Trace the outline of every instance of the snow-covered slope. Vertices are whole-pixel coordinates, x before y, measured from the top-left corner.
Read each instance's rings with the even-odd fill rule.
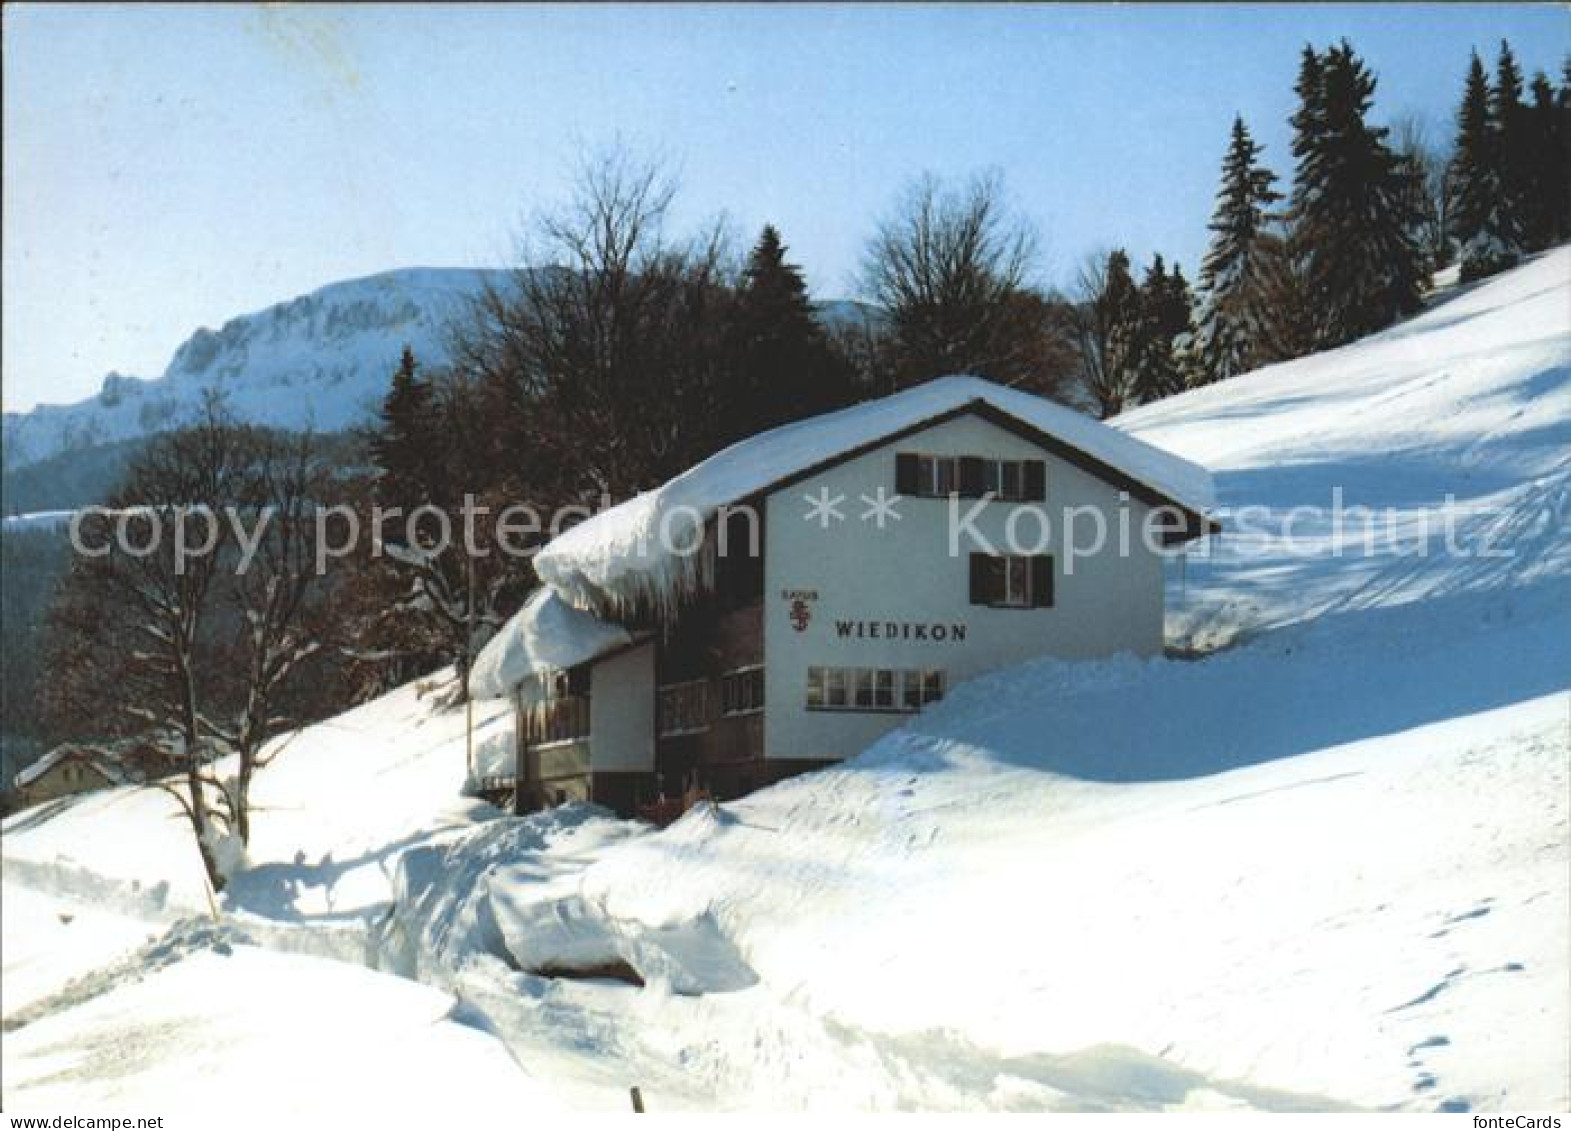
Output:
[[[223,390],[232,409],[247,420],[283,427],[335,431],[362,422],[381,398],[406,343],[425,364],[438,364],[447,358],[443,324],[497,272],[415,268],[339,282],[254,313],[236,317],[217,330],[201,327],[176,351],[160,379],[142,380],[116,373],[108,374],[98,396],[72,405],[44,405],[26,413],[5,413],[3,427],[4,467],[17,468],[66,452],[140,436],[179,425],[200,406],[205,389]]]
[[[465,773],[461,714],[436,712],[412,688],[302,734],[263,775],[252,866],[234,881],[225,921],[268,950],[361,960],[433,984],[504,1042],[524,1071],[568,1104],[625,1108],[627,1085],[641,1084],[652,1108],[731,1107],[1563,1109],[1571,1099],[1568,773],[1571,727],[1571,250],[1559,250],[1375,338],[1142,409],[1119,424],[1212,470],[1230,530],[1171,574],[1173,657],[1080,664],[1039,661],[971,682],[857,759],[652,832],[580,807],[514,821],[455,796]],[[5,882],[45,908],[4,922],[8,1039],[3,1048],[6,1110],[62,1102],[49,1049],[156,1008],[130,984],[67,981],[79,963],[129,962],[171,976],[215,978],[214,941],[185,924],[142,946],[134,922],[204,905],[195,857],[160,797],[118,791],[19,815],[4,825]],[[115,1079],[120,1100],[166,1094],[182,1045],[173,1040]],[[1354,523],[1294,508],[1329,505],[1339,488],[1345,503],[1391,511],[1366,547]],[[646,986],[538,977],[549,967],[638,972]],[[313,1023],[315,1005],[292,996],[294,1022],[277,1021],[276,1042]],[[505,740],[505,714],[480,712],[484,748]]]

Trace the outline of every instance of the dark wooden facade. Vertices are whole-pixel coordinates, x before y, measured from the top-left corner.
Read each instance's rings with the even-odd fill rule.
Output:
[[[691,726],[677,730],[663,712],[657,712],[656,770],[660,788],[666,796],[679,795],[696,786],[717,796],[734,796],[753,787],[764,756],[763,709],[728,715],[723,712],[723,678],[729,673],[763,664],[763,607],[761,598],[737,608],[696,610],[658,645],[656,664],[657,693],[674,685],[702,685],[704,710],[701,727]]]
[[[668,809],[700,793],[725,801],[829,762],[766,760],[763,701],[741,707],[727,701],[727,678],[752,670],[755,680],[768,679],[764,671],[763,502],[759,499],[751,519],[736,518],[719,544],[727,549],[716,559],[713,590],[688,608],[674,626],[638,625],[655,631],[655,763],[653,773],[592,771],[592,733],[563,719],[588,718],[589,664],[561,676],[561,700],[519,710],[519,776],[515,793],[516,811],[525,812],[582,797],[626,815]],[[682,696],[680,718],[674,720],[664,708],[667,693],[674,689]],[[582,732],[583,741],[566,742],[566,731]],[[755,538],[747,523],[757,522]],[[692,705],[701,698],[701,713]]]

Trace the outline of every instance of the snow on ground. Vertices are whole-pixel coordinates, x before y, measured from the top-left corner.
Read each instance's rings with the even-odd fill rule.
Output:
[[[400,852],[498,815],[489,805],[459,795],[465,783],[463,711],[433,711],[438,679],[405,688],[285,740],[285,748],[252,785],[257,816],[246,869],[232,882],[231,901],[244,910],[276,918],[340,925],[383,913],[391,898],[394,862]],[[144,910],[150,903],[174,914],[206,913],[208,904],[201,864],[174,800],[154,790],[115,790],[49,804],[9,819],[0,851],[8,877],[76,891],[91,877],[98,898]],[[485,749],[513,725],[505,702],[475,705],[475,746]]]
[[[1141,409],[1119,424],[1213,470],[1230,531],[1171,575],[1174,657],[1077,665],[1041,660],[973,681],[854,761],[685,818],[660,834],[579,805],[517,821],[464,798],[463,718],[411,687],[301,734],[258,779],[257,839],[216,928],[187,917],[206,907],[193,851],[158,796],[119,790],[20,814],[4,825],[6,1109],[147,1094],[197,1073],[232,1081],[250,1057],[315,1095],[324,1063],[352,1080],[387,1051],[386,1110],[439,1093],[457,1056],[523,1111],[547,1102],[622,1110],[635,1082],[654,1108],[1302,1109],[1521,1110],[1571,1103],[1568,772],[1571,740],[1571,251],[1560,250],[1370,340]],[[1348,503],[1391,510],[1391,529],[1366,552],[1323,516],[1297,515],[1296,546],[1280,526],[1300,504],[1328,505],[1337,487]],[[164,1003],[195,997],[210,1041],[193,1054]],[[506,708],[477,709],[483,761],[506,745]]]
[[[498,1111],[550,1111],[555,1105],[549,1094],[518,1071],[505,1050],[447,995],[413,982],[330,960],[287,954],[247,945],[243,931],[209,926],[191,929],[146,952],[140,965],[109,967],[105,974],[116,984],[81,989],[77,1002],[6,1033],[3,1051],[7,1109],[216,1113],[231,1109],[240,1096],[277,1116],[362,1117],[367,1108],[408,1118],[490,1118]]]
[[[6,1020],[57,994],[85,972],[97,969],[158,936],[163,929],[144,918],[105,910],[89,902],[49,896],[21,883],[6,883],[0,925],[0,977],[3,983]]]
[[[1571,544],[1563,534],[1571,507],[1571,249],[1562,248],[1392,329],[1348,347],[1287,363],[1127,413],[1117,422],[1141,437],[1211,467],[1228,524],[1209,561],[1190,561],[1181,609],[1249,633],[1292,622],[1467,593],[1493,593],[1571,574]],[[1339,493],[1349,510],[1339,528],[1328,516],[1294,508],[1329,508]],[[1374,552],[1363,553],[1365,518],[1354,507],[1375,512]],[[1447,516],[1455,525],[1452,554],[1445,541]]]

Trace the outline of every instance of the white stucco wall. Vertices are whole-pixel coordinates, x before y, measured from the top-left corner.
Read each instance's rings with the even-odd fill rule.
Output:
[[[596,771],[652,771],[654,767],[655,743],[655,645],[647,643],[611,656],[594,665],[591,673],[590,712],[592,769]]]
[[[1145,547],[1138,533],[1149,511],[1145,504],[1122,498],[1118,489],[980,417],[965,415],[849,461],[768,498],[765,585],[766,714],[765,748],[768,758],[850,757],[908,715],[809,711],[805,707],[807,670],[811,665],[945,669],[949,687],[979,673],[1046,653],[1070,659],[1159,651],[1163,644],[1163,558]],[[950,554],[950,500],[905,497],[897,505],[901,518],[882,529],[861,517],[867,507],[860,496],[894,492],[896,452],[1044,460],[1047,464],[1046,503],[987,502],[974,526],[1002,552],[1009,514],[1026,507],[1051,519],[1050,538],[1037,552],[1055,555],[1055,607],[1048,609],[997,609],[969,604],[969,552],[982,548],[963,538],[955,555]],[[917,622],[965,625],[965,642],[842,638],[837,621]],[[1077,557],[1070,574],[1061,522],[1065,508],[1095,508],[1108,523],[1109,544],[1093,557]],[[826,488],[846,517],[825,529],[804,517],[810,497]],[[789,621],[789,591],[816,592],[809,626],[799,633]],[[1020,538],[1029,545],[1039,541],[1041,526],[1034,518],[1016,520]],[[1129,553],[1119,553],[1120,511],[1131,533]],[[957,500],[961,513],[969,513],[978,500]],[[1093,521],[1088,515],[1076,527],[1089,533]]]

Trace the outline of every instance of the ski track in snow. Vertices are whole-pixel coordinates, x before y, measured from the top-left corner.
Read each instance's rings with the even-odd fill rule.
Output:
[[[662,834],[579,805],[515,821],[455,794],[463,776],[463,713],[433,711],[414,685],[304,732],[257,782],[257,837],[214,925],[187,837],[160,794],[119,789],[29,810],[3,826],[6,1109],[153,1100],[199,1076],[192,1103],[244,1082],[260,1061],[300,1085],[302,1111],[353,1090],[312,1065],[352,1040],[375,1052],[334,1069],[373,1074],[400,1110],[430,1101],[432,1065],[462,1064],[516,1108],[624,1108],[636,1083],[654,1111],[693,1108],[1085,1110],[1264,1109],[1519,1110],[1567,1105],[1571,984],[1566,956],[1571,630],[1571,250],[1561,249],[1369,340],[1133,411],[1119,425],[1213,471],[1224,507],[1264,506],[1274,520],[1341,487],[1348,503],[1390,510],[1410,547],[1420,524],[1453,511],[1463,540],[1511,550],[1505,558],[1400,551],[1338,556],[1347,532],[1306,524],[1310,555],[1291,555],[1279,534],[1235,528],[1172,574],[1170,635],[1187,658],[1027,664],[974,681],[852,762],[686,818]],[[477,749],[505,744],[511,721],[494,705],[477,711]],[[530,974],[546,967],[639,973],[645,984]]]

